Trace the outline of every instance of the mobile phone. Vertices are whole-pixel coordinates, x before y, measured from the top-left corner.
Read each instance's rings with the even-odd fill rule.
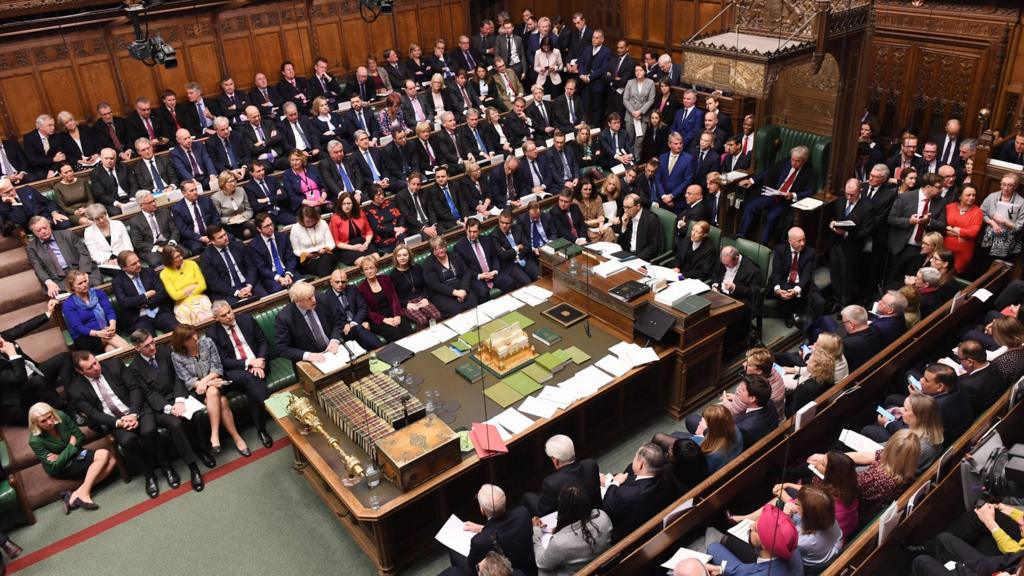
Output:
[[[889,410],[877,405],[876,412],[884,417],[890,423],[896,420],[896,417]]]
[[[75,460],[83,460],[87,457],[89,453],[89,449],[83,449],[76,455]]]
[[[908,383],[914,388],[919,391],[921,391],[922,387],[918,378],[917,378],[912,375],[908,375],[907,378]]]

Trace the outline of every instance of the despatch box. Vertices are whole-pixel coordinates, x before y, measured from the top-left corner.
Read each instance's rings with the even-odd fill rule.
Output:
[[[446,424],[434,415],[426,418],[422,418],[386,436],[377,442],[377,452],[379,464],[383,475],[400,487],[403,491],[407,491],[461,462],[461,457],[459,436]]]

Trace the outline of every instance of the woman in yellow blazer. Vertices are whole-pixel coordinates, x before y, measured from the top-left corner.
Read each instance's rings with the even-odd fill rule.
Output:
[[[163,251],[164,268],[160,273],[160,277],[170,298],[175,302],[174,313],[179,322],[195,325],[212,318],[212,303],[204,293],[207,287],[205,279],[196,261],[186,260],[181,250],[174,246],[166,246]]]

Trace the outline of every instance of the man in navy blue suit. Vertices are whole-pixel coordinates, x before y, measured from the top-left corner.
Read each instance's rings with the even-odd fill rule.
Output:
[[[539,201],[533,200],[527,206],[527,213],[520,215],[518,222],[527,241],[525,248],[532,250],[534,256],[538,256],[540,247],[559,236],[551,214],[542,212]]]
[[[200,256],[200,267],[207,282],[208,294],[214,299],[224,299],[232,305],[241,300],[251,298],[261,298],[268,293],[257,280],[257,274],[249,262],[244,256],[244,249],[240,242],[231,238],[219,224],[211,224],[207,229],[210,243]]]
[[[625,130],[621,129],[622,123],[621,117],[617,112],[613,112],[607,116],[607,129],[602,131],[599,138],[599,142],[603,152],[603,163],[605,168],[609,169],[616,164],[631,165],[633,161],[633,142]]]
[[[524,155],[520,162],[519,171],[522,181],[526,183],[532,193],[556,194],[563,188],[554,177],[550,162],[546,154],[540,154],[536,142],[527,139],[523,146]]]
[[[296,216],[289,196],[274,176],[266,174],[266,165],[261,159],[252,163],[251,172],[252,177],[244,186],[250,205],[254,211],[268,213],[278,225],[288,225],[296,223]]]
[[[587,113],[588,123],[592,126],[600,126],[600,119],[603,113],[606,95],[609,87],[605,74],[608,70],[612,60],[611,51],[603,45],[604,37],[603,30],[594,30],[591,40],[591,47],[583,48],[579,57],[578,68],[580,81],[584,84],[585,109]]]
[[[744,446],[752,446],[778,425],[778,414],[771,399],[771,388],[767,380],[763,376],[752,374],[744,374],[736,390],[736,394],[748,407],[745,412],[735,417],[735,423],[741,434]]]
[[[883,348],[893,342],[906,331],[906,325],[904,315],[907,305],[906,298],[898,292],[890,290],[877,301],[870,326],[879,342],[879,348]]]
[[[651,199],[666,209],[671,210],[677,214],[687,207],[683,196],[686,188],[693,180],[693,174],[694,166],[692,157],[683,150],[683,136],[677,132],[672,132],[668,138],[669,151],[661,155],[656,173],[654,177],[656,188],[661,196]]]
[[[700,134],[698,146],[694,152],[694,182],[701,185],[702,187],[706,186],[707,176],[710,172],[717,171],[720,165],[720,155],[713,149],[714,143],[714,135],[710,132],[705,131]]]
[[[193,254],[198,254],[210,243],[207,226],[220,223],[220,215],[210,199],[206,196],[200,197],[198,193],[198,184],[194,181],[188,180],[181,183],[183,200],[173,204],[171,210],[175,223],[181,235],[182,244]]]
[[[489,293],[491,288],[498,288],[503,294],[519,288],[520,284],[511,275],[501,271],[491,237],[480,235],[480,221],[472,217],[465,223],[466,236],[458,241],[454,247],[454,251],[460,256],[470,269],[473,275],[472,288],[479,301],[483,302],[490,299]]]
[[[490,236],[492,245],[500,268],[502,272],[509,275],[520,284],[524,286],[539,278],[539,269],[536,256],[530,248],[530,239],[528,235],[519,223],[515,221],[512,211],[507,209],[498,214],[498,228]]]
[[[701,110],[696,107],[697,99],[697,93],[693,90],[685,90],[683,97],[683,107],[677,112],[675,117],[671,126],[671,131],[677,132],[682,135],[684,142],[684,146],[689,147],[690,143],[697,139],[703,128],[704,114]]]
[[[205,147],[214,167],[214,175],[226,170],[231,172],[239,182],[244,180],[247,173],[248,158],[245,153],[245,149],[241,144],[240,135],[231,131],[229,119],[220,116],[214,119],[213,127],[215,134],[208,139]]]
[[[365,107],[362,99],[357,95],[353,95],[350,99],[351,109],[343,113],[343,118],[352,126],[357,130],[364,130],[375,143],[382,135],[380,125],[372,110],[368,107]]]
[[[619,540],[643,524],[674,500],[678,495],[678,489],[668,475],[662,474],[662,470],[665,464],[665,455],[661,447],[653,443],[642,444],[635,454],[631,464],[632,471],[617,474],[609,483],[603,476],[600,483],[607,486],[601,507],[613,521],[612,540]]]
[[[658,66],[656,76],[659,81],[661,77],[667,78],[671,86],[681,86],[681,66],[672,62],[672,57],[668,54],[662,54],[657,61]]]
[[[175,135],[178,146],[171,150],[170,155],[174,168],[181,180],[194,180],[201,184],[205,190],[210,190],[213,182],[217,179],[216,167],[202,142],[195,142],[187,128],[178,129]]]
[[[49,199],[33,188],[28,186],[17,189],[11,181],[5,178],[0,178],[0,221],[4,221],[20,227],[27,231],[30,219],[35,216],[40,216],[50,221],[54,229],[66,229],[71,227],[72,223],[58,208],[54,201]]]
[[[28,161],[22,149],[16,140],[2,140],[0,143],[0,175],[9,179],[15,184],[28,183],[37,179],[27,172]]]
[[[319,304],[313,285],[307,282],[295,282],[289,289],[289,298],[291,303],[285,306],[275,319],[275,343],[279,355],[295,362],[302,360],[314,362],[324,361],[325,353],[336,353],[342,340],[342,330],[331,311],[325,306]]]
[[[807,164],[810,152],[806,146],[796,146],[791,151],[790,158],[782,161],[753,177],[739,181],[739,186],[748,189],[756,184],[776,190],[780,194],[768,195],[762,194],[747,200],[743,206],[741,222],[736,236],[747,238],[750,230],[762,213],[767,213],[766,221],[762,229],[759,242],[766,245],[773,234],[777,224],[791,204],[809,196],[815,192],[816,178],[812,167]]]
[[[134,252],[126,250],[118,254],[117,258],[121,271],[112,279],[112,286],[119,306],[118,321],[129,333],[141,328],[153,334],[158,329],[164,332],[170,332],[178,323],[172,311],[172,303],[158,275],[150,268],[143,268],[139,256]]]
[[[550,162],[552,177],[557,184],[561,184],[561,187],[569,187],[575,189],[579,181],[580,170],[573,151],[565,150],[566,137],[561,131],[555,130],[553,138],[553,145],[545,154]]]
[[[336,324],[340,325],[343,340],[354,340],[362,347],[367,350],[372,350],[380,347],[382,343],[380,339],[370,331],[368,319],[368,311],[366,303],[354,285],[348,285],[348,278],[344,269],[335,269],[330,276],[330,288],[321,292],[317,297],[320,306],[330,313]]]
[[[275,225],[273,219],[265,212],[260,212],[255,216],[254,221],[259,234],[247,245],[245,255],[256,274],[255,280],[270,294],[287,289],[298,275],[296,258],[291,248],[287,234],[280,232],[275,232]]]

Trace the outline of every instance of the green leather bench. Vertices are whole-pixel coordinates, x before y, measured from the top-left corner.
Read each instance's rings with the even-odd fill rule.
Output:
[[[673,212],[652,206],[650,209],[651,213],[658,217],[663,233],[663,252],[652,259],[652,263],[660,265],[672,267],[672,261],[674,257],[675,225],[676,216]],[[687,229],[689,231],[689,223]]]
[[[15,485],[13,474],[0,478],[0,529],[6,530],[24,524],[35,524],[36,520],[33,512],[19,491],[19,487]],[[3,440],[0,440],[0,469],[10,470],[10,459],[6,444]]]

